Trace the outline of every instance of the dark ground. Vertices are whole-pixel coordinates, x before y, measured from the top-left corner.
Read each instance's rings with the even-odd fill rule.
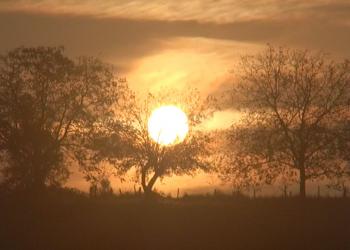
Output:
[[[145,202],[142,198],[134,197],[94,199],[87,198],[83,195],[65,191],[57,191],[34,196],[28,194],[4,195],[0,196],[0,249],[153,249],[264,249],[278,250],[289,249],[313,249],[350,250],[350,199],[333,198],[309,199],[302,202],[296,198],[260,198],[253,200],[246,198],[224,196],[212,197],[190,197],[179,200],[164,199]]]

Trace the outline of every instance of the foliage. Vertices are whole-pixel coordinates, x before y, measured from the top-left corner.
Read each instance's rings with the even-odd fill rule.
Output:
[[[235,107],[240,108],[243,114],[241,122],[233,126],[230,138],[236,161],[245,168],[243,172],[257,171],[270,181],[276,178],[280,173],[287,174],[292,180],[298,175],[300,186],[300,194],[305,197],[305,180],[327,177],[331,178],[344,174],[344,170],[340,145],[349,142],[349,136],[345,134],[341,128],[345,121],[349,120],[350,66],[349,61],[339,62],[330,61],[323,53],[315,54],[302,50],[277,49],[270,46],[263,53],[256,55],[243,57],[241,63],[241,80],[233,89],[231,93],[235,100]]]
[[[171,90],[163,90],[157,95],[150,94],[143,100],[138,100],[135,98],[127,111],[125,122],[122,130],[117,130],[112,126],[110,131],[116,131],[109,137],[104,139],[105,143],[99,155],[99,159],[108,159],[109,162],[114,165],[119,176],[123,176],[131,169],[135,170],[136,178],[142,186],[145,193],[152,193],[152,189],[157,180],[165,176],[187,174],[193,174],[199,169],[208,170],[208,164],[206,157],[209,153],[209,148],[210,136],[203,131],[196,129],[206,117],[210,115],[211,110],[209,104],[209,100],[204,101],[200,98],[199,93],[193,90],[185,94]],[[179,106],[187,115],[190,128],[189,134],[182,142],[166,146],[159,145],[150,138],[147,123],[152,111],[158,107],[169,104]],[[119,145],[123,145],[122,149],[118,150]]]
[[[40,188],[46,185],[58,185],[68,177],[69,173],[67,166],[63,164],[64,159],[71,156],[81,146],[80,142],[89,135],[91,131],[96,130],[101,121],[113,118],[115,105],[126,87],[115,78],[111,67],[94,58],[82,57],[76,60],[72,60],[63,54],[63,48],[57,47],[38,47],[36,48],[21,48],[15,49],[0,57],[0,148],[2,157],[7,163],[1,169],[7,183],[13,186],[25,188]]]

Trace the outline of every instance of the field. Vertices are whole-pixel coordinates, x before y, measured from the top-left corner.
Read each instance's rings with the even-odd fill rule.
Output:
[[[341,250],[350,249],[350,199],[334,198],[308,199],[301,201],[297,198],[263,198],[251,199],[243,197],[220,196],[212,197],[203,196],[187,197],[178,200],[162,198],[147,201],[137,196],[112,197],[91,199],[82,194],[70,191],[56,191],[38,195],[20,194],[2,195],[0,202],[0,249],[139,249],[265,249],[318,249]]]

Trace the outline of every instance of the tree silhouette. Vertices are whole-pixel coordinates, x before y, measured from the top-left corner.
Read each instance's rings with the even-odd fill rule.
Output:
[[[106,177],[104,177],[96,181],[91,182],[89,192],[90,197],[111,197],[113,194],[113,188],[112,188],[110,180]]]
[[[240,80],[231,93],[236,102],[236,106],[242,109],[242,120],[232,128],[230,137],[237,159],[243,159],[245,166],[259,169],[260,174],[274,178],[281,172],[287,173],[292,176],[298,175],[300,187],[300,196],[305,197],[306,191],[305,184],[307,180],[323,177],[331,178],[344,173],[343,161],[341,160],[339,139],[348,141],[349,137],[345,138],[341,128],[344,121],[349,120],[350,66],[349,61],[339,62],[330,61],[324,54],[313,54],[307,51],[295,50],[290,50],[283,48],[275,49],[270,45],[265,52],[254,56],[247,56],[242,58],[241,65],[242,72]]]
[[[63,161],[68,157],[73,155],[74,150],[80,147],[79,142],[97,127],[100,121],[112,117],[115,104],[122,94],[124,88],[122,83],[115,79],[111,67],[93,58],[82,57],[76,60],[71,60],[63,54],[63,48],[57,47],[39,47],[35,48],[21,48],[15,49],[0,57],[0,147],[2,159],[8,163],[3,165],[1,170],[7,183],[14,187],[42,189],[46,185],[58,185],[68,177],[69,172]]]
[[[172,90],[162,90],[158,96],[150,94],[143,100],[134,100],[133,105],[129,106],[122,129],[118,129],[119,124],[110,127],[112,132],[108,138],[104,138],[104,145],[100,144],[100,151],[98,159],[106,159],[115,166],[119,176],[122,176],[131,169],[135,169],[136,178],[140,183],[146,195],[150,195],[157,180],[165,176],[187,174],[193,174],[197,169],[208,170],[208,161],[210,136],[206,133],[200,130],[196,129],[205,118],[209,116],[212,111],[210,104],[212,100],[203,101],[200,97],[198,92],[193,90],[186,93]],[[176,144],[172,144],[167,146],[161,145],[152,140],[148,131],[148,119],[155,108],[168,104],[180,106],[187,113],[190,129],[189,133],[183,141]],[[120,150],[120,145],[124,146]]]
[[[261,191],[263,185],[271,183],[272,175],[267,175],[267,169],[262,166],[257,164],[253,165],[249,164],[248,158],[244,154],[244,156],[238,154],[238,150],[231,149],[237,146],[237,145],[229,141],[220,147],[222,148],[215,152],[215,159],[214,163],[216,172],[220,180],[227,184],[229,184],[232,189],[233,194],[240,195],[245,191],[252,191],[254,198],[258,191]],[[223,138],[227,137],[227,134],[221,134]]]

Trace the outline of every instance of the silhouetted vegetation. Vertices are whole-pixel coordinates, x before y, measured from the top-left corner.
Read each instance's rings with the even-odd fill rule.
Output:
[[[209,144],[212,139],[207,132],[194,130],[200,123],[209,116],[213,109],[210,100],[202,100],[197,91],[193,90],[184,95],[180,92],[172,90],[164,90],[156,96],[149,93],[145,99],[133,99],[130,97],[128,101],[128,108],[125,113],[124,122],[121,127],[120,120],[107,125],[107,130],[112,132],[108,135],[105,132],[105,137],[99,141],[98,147],[99,151],[94,163],[88,172],[91,174],[101,168],[96,162],[107,162],[115,168],[118,176],[122,177],[131,170],[135,170],[135,179],[141,186],[145,194],[149,195],[153,193],[152,189],[158,179],[175,174],[179,175],[186,174],[193,174],[196,170],[200,169],[204,171],[208,171],[210,166],[208,158],[210,154]],[[170,146],[161,145],[156,142],[149,136],[148,125],[148,119],[154,109],[168,103],[179,106],[186,111],[191,131],[185,139],[179,143],[175,143]]]
[[[82,141],[86,140],[89,136],[103,121],[116,118],[113,111],[116,107],[115,103],[119,100],[124,90],[122,84],[117,81],[109,66],[94,58],[82,57],[74,61],[65,56],[62,48],[40,47],[36,48],[18,48],[0,57],[0,150],[2,162],[1,169],[5,183],[13,188],[34,189],[41,189],[47,185],[59,185],[68,178],[69,174],[67,163],[84,145]]]
[[[305,184],[307,180],[322,179],[331,179],[349,175],[350,168],[348,162],[344,156],[348,154],[348,147],[350,139],[347,125],[350,115],[349,111],[350,89],[350,61],[335,62],[326,58],[324,54],[316,54],[303,50],[291,50],[269,46],[264,53],[256,55],[243,57],[240,65],[241,75],[240,82],[235,85],[232,94],[234,105],[242,110],[242,118],[240,123],[234,125],[229,136],[232,150],[232,161],[224,175],[234,171],[235,176],[250,176],[251,183],[257,179],[270,183],[275,179],[282,176],[290,180],[297,179],[300,186],[300,196],[305,198],[306,192]]]
[[[200,126],[218,109],[215,97],[202,98],[197,91],[162,90],[159,95],[148,94],[146,98],[140,98],[129,89],[125,81],[118,78],[111,66],[91,57],[67,58],[62,48],[53,47],[17,48],[0,57],[0,249],[350,249],[349,183],[350,109],[350,61],[339,62],[331,61],[322,54],[313,54],[307,51],[269,48],[261,54],[242,58],[241,78],[227,94],[233,97],[232,107],[242,113],[242,120],[226,131],[208,131]],[[155,191],[155,183],[164,176],[181,175],[196,175],[198,171],[215,173],[224,181],[232,185],[232,195],[227,195],[215,189],[213,195],[183,195],[178,188],[176,199]],[[190,130],[185,138],[167,146],[159,144],[150,138],[147,121],[153,109],[166,104],[178,105],[187,113]],[[323,198],[319,187],[317,197],[305,199],[294,198],[288,188],[291,183],[299,183],[301,197],[306,198],[306,180],[323,180],[329,187],[342,192],[339,198]],[[62,187],[73,165],[77,165],[90,185],[89,194]],[[131,171],[140,187],[132,193],[112,189],[110,178],[113,175],[123,180]],[[257,197],[263,185],[274,183],[280,181],[282,198]]]

